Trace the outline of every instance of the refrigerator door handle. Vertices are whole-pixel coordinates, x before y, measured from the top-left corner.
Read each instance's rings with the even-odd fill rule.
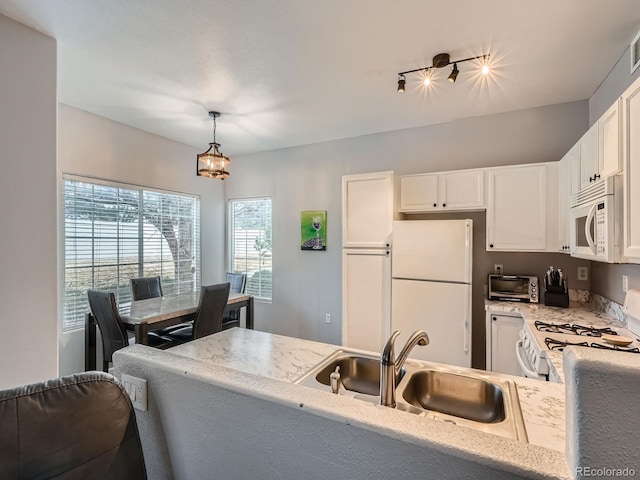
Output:
[[[464,352],[467,353],[469,352],[469,339],[470,335],[469,328],[469,321],[465,319],[464,324]]]

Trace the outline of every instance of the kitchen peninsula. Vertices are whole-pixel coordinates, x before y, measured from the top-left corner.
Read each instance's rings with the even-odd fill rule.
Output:
[[[418,475],[441,479],[470,477],[479,478],[571,478],[564,454],[564,389],[562,385],[516,378],[529,443],[519,442],[351,398],[305,387],[292,383],[342,347],[236,328],[165,351],[138,345],[117,352],[114,361],[117,377],[124,373],[147,379],[150,406],[147,412],[136,412],[150,475],[154,478],[203,478],[215,471],[227,478],[414,478]]]

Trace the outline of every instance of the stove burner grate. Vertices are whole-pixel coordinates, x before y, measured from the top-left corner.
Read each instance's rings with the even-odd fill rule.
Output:
[[[620,351],[632,353],[640,353],[640,349],[637,347],[627,347],[611,345],[612,346],[594,343],[593,343],[592,342],[591,347],[603,349]]]
[[[609,327],[598,327],[576,324],[565,323],[561,324],[557,324],[539,321],[535,321],[534,323],[536,330],[549,333],[558,333],[594,337],[600,337],[604,334],[613,335],[618,335],[618,333]]]
[[[590,343],[586,341],[582,342],[572,343],[574,342],[561,341],[557,340],[547,337],[545,339],[545,343],[550,350],[563,351],[566,346],[580,346],[611,350],[633,353],[640,353],[640,349],[637,347],[630,347],[612,346],[596,343],[594,342]]]
[[[557,340],[547,337],[545,339],[545,343],[550,350],[562,351],[567,346],[581,346],[590,347],[589,343],[585,341],[583,342],[574,343],[565,341],[561,341]]]

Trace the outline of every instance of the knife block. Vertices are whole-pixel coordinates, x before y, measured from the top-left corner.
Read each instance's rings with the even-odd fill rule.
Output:
[[[568,290],[565,290],[567,286],[560,286],[546,285],[546,289],[544,297],[544,305],[549,306],[561,307],[565,308],[569,307],[569,299]]]

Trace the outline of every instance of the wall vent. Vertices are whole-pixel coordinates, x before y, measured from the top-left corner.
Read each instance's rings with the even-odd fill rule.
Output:
[[[631,69],[631,74],[633,74],[636,69],[640,66],[640,30],[631,43],[630,47]]]

